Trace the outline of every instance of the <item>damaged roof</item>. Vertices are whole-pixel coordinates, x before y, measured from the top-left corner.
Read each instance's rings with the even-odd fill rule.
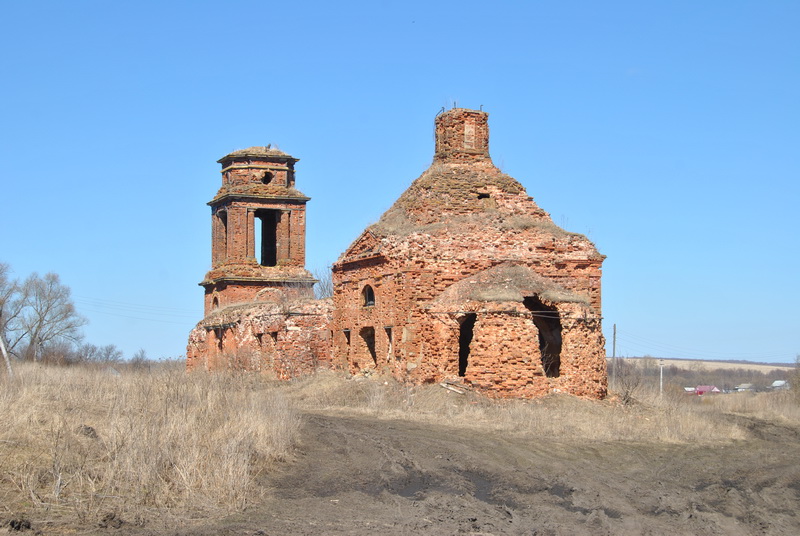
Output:
[[[545,278],[526,266],[507,264],[500,264],[466,278],[452,285],[442,292],[432,303],[436,306],[461,304],[468,301],[485,302],[522,302],[525,297],[537,295],[544,301],[552,304],[559,303],[576,303],[588,305],[589,301],[586,297],[568,289],[549,279]]]

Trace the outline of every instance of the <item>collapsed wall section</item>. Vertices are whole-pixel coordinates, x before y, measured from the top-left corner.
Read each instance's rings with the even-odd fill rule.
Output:
[[[332,362],[330,325],[332,304],[330,300],[285,299],[273,302],[262,302],[224,308],[208,316],[195,327],[190,335],[187,350],[187,369],[192,370],[241,370],[267,373],[281,379],[287,379],[314,372],[317,368],[330,366]]]

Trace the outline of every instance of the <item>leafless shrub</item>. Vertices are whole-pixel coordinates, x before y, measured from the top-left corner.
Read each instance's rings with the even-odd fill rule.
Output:
[[[332,297],[334,289],[333,285],[331,268],[329,267],[323,269],[314,269],[314,277],[318,280],[314,287],[314,294],[317,299],[322,299]]]
[[[642,385],[643,378],[642,373],[635,364],[620,360],[619,362],[615,363],[616,369],[616,391],[623,405],[631,405],[636,402],[636,397]]]
[[[144,349],[139,349],[128,361],[128,366],[133,370],[150,370],[151,362],[148,358]]]

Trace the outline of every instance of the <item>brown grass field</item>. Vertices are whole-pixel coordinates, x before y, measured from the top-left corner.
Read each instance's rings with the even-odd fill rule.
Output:
[[[794,392],[736,394],[693,398],[671,389],[662,396],[647,386],[638,389],[634,404],[624,405],[614,396],[599,402],[558,395],[535,401],[494,401],[467,391],[463,396],[437,385],[407,386],[382,377],[350,378],[326,370],[293,382],[277,382],[258,375],[186,373],[177,362],[142,371],[122,370],[120,374],[84,367],[60,368],[18,363],[16,379],[0,378],[0,531],[43,534],[375,534],[662,534],[666,533],[755,534],[800,534],[800,404]]]
[[[711,370],[715,369],[726,370],[752,370],[766,374],[774,370],[787,371],[792,371],[796,366],[792,364],[766,364],[735,361],[702,360],[674,359],[664,358],[665,366],[673,365],[678,367],[685,368],[704,369]],[[646,361],[653,361],[658,362],[660,358],[624,358],[624,360],[634,363],[640,366]]]

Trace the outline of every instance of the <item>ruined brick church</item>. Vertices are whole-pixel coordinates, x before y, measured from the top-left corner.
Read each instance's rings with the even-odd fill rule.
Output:
[[[261,370],[285,379],[312,372],[322,366],[358,373],[380,372],[412,383],[454,381],[499,397],[538,397],[554,391],[598,398],[606,394],[606,364],[601,322],[601,267],[604,257],[586,237],[559,229],[516,180],[494,167],[489,154],[488,113],[456,107],[435,117],[435,152],[432,165],[398,198],[392,207],[354,241],[332,267],[333,298],[313,299],[314,277],[304,268],[306,196],[295,188],[295,158],[272,147],[251,147],[222,157],[222,186],[212,201],[212,267],[201,284],[205,290],[205,317],[191,333],[187,350],[188,368]]]

